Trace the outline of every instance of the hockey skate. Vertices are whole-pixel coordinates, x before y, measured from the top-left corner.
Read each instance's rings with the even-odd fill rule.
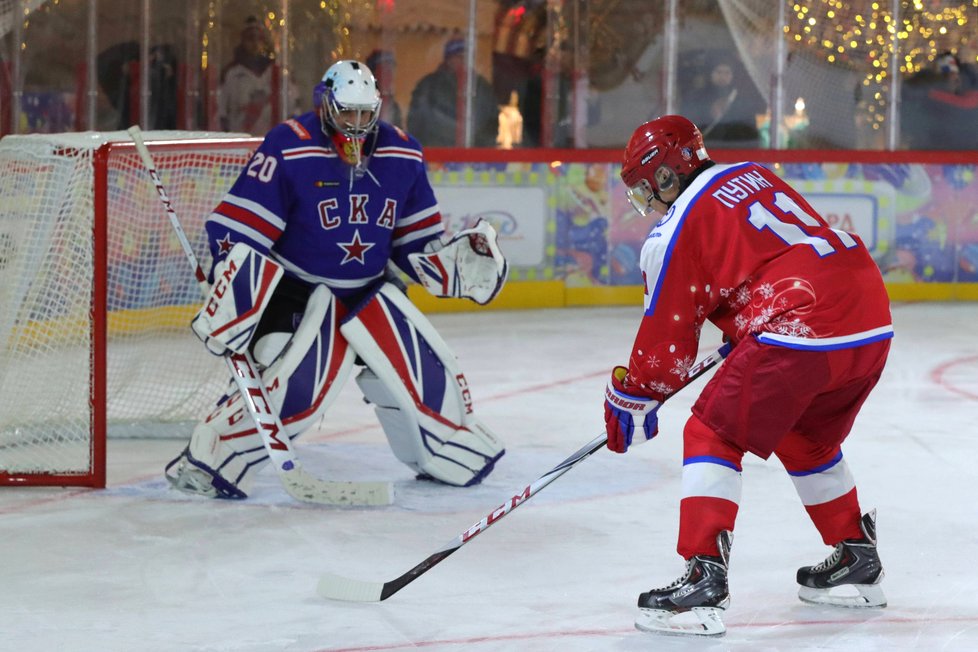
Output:
[[[884,573],[877,551],[876,520],[875,510],[871,510],[861,518],[862,538],[845,540],[835,546],[834,550],[826,560],[815,566],[802,567],[797,572],[797,581],[800,586],[799,598],[806,603],[856,608],[873,607],[886,607],[886,598],[880,586]]]
[[[164,472],[167,479],[172,487],[184,493],[211,498],[243,499],[247,497],[246,493],[224,478],[216,471],[193,457],[188,446],[181,454],[167,465]]]
[[[730,604],[727,576],[732,535],[730,531],[722,531],[717,538],[720,556],[694,556],[687,561],[686,573],[670,586],[641,593],[638,600],[640,613],[635,622],[636,629],[660,634],[677,635],[722,636],[727,632],[720,613]],[[695,619],[684,617],[687,613],[694,615]]]

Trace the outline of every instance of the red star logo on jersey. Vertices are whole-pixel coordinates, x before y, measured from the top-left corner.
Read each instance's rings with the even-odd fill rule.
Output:
[[[365,243],[361,241],[358,230],[356,230],[351,241],[347,243],[337,243],[346,253],[344,258],[341,262],[341,265],[354,260],[364,264],[364,253],[375,245],[372,243]]]
[[[230,233],[227,233],[224,238],[217,241],[219,249],[220,254],[224,254],[229,253],[234,243],[230,240]]]

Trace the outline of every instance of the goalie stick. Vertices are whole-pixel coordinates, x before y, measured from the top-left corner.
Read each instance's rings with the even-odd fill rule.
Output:
[[[251,354],[247,351],[243,353],[228,353],[224,358],[273,465],[285,490],[296,500],[321,504],[352,506],[371,505],[389,505],[392,501],[391,484],[383,482],[359,482],[325,481],[308,474],[300,465],[289,437],[271,401]],[[152,180],[169,219],[205,297],[209,290],[206,276],[174,210],[138,126],[133,125],[128,130],[148,174]]]
[[[603,433],[570,456],[460,534],[426,559],[395,579],[385,582],[372,582],[349,578],[330,573],[322,575],[318,584],[318,594],[328,599],[357,602],[376,602],[385,600],[428,571],[503,517],[524,503],[552,482],[605,446],[608,434]],[[688,385],[712,368],[727,356],[733,347],[726,342],[717,350],[690,368],[686,381],[680,389]]]

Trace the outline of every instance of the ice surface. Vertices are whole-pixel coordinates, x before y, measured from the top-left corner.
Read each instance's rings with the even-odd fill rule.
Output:
[[[732,605],[725,615],[728,636],[715,640],[690,640],[645,634],[632,628],[638,592],[673,581],[684,567],[674,550],[677,529],[682,426],[703,379],[672,399],[660,412],[661,436],[621,457],[602,449],[430,571],[381,604],[331,603],[316,596],[316,583],[324,571],[380,583],[395,578],[430,555],[602,431],[602,389],[610,368],[626,359],[641,310],[617,308],[434,315],[432,319],[461,359],[481,418],[504,438],[508,451],[493,474],[478,488],[456,489],[419,482],[394,458],[372,413],[350,381],[322,426],[298,441],[298,453],[308,469],[330,479],[392,480],[397,494],[391,507],[348,509],[299,504],[285,494],[271,470],[262,473],[247,502],[199,500],[168,491],[161,470],[185,441],[109,440],[108,490],[0,488],[0,650],[32,651],[357,651],[830,650],[978,650],[976,470],[978,454],[978,304],[895,304],[896,337],[887,371],[844,448],[865,510],[876,506],[888,609],[845,610],[805,605],[796,598],[795,569],[822,560],[830,551],[819,540],[779,463],[748,457],[731,567]],[[707,332],[701,354],[720,344],[715,332]]]

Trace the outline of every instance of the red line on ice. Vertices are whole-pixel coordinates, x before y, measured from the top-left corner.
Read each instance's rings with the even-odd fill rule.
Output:
[[[601,637],[634,635],[637,641],[642,637],[649,642],[650,649],[655,641],[661,642],[683,640],[675,637],[663,637],[653,634],[643,634],[632,628],[572,630],[490,636],[480,636],[452,639],[418,641],[336,648],[321,648],[314,652],[386,652],[402,649],[413,649],[436,648],[443,646],[455,646],[489,644],[507,641]],[[941,623],[978,623],[978,618],[970,616],[935,618],[925,614],[915,618],[900,616],[868,618],[861,620],[831,619],[787,621],[757,622],[734,624],[727,623],[728,632],[735,633],[739,631],[796,626],[802,627],[832,625],[841,626],[889,624],[930,625]],[[699,639],[689,638],[684,640],[700,642]],[[871,615],[879,614],[879,610],[874,610]],[[949,633],[949,639],[954,637]],[[756,643],[762,645],[762,640]]]
[[[978,356],[969,356],[961,358],[955,359],[938,366],[931,371],[930,376],[932,381],[938,385],[951,392],[972,400],[978,400],[978,394],[954,385],[950,380],[945,377],[950,370],[961,365],[978,362]]]

